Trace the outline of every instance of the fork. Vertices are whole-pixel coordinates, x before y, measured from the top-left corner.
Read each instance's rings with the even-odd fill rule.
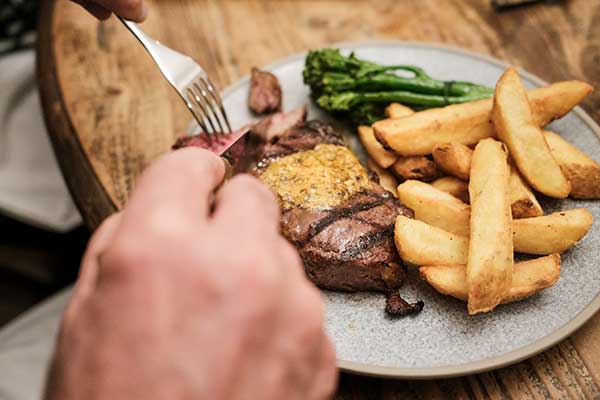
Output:
[[[202,130],[206,133],[209,140],[214,136],[231,133],[231,127],[220,97],[203,68],[190,57],[180,53],[165,46],[145,33],[137,24],[119,17],[121,21],[127,28],[141,43],[154,60],[162,74],[176,91],[182,99]]]

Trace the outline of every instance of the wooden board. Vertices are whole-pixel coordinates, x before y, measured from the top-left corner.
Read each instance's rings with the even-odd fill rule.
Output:
[[[488,0],[426,0],[332,1],[292,0],[284,1],[150,0],[152,12],[143,29],[162,42],[199,60],[219,86],[223,87],[248,73],[252,66],[266,64],[293,53],[338,42],[377,39],[410,40],[447,43],[494,56],[522,67],[547,80],[581,79],[600,86],[600,2],[593,0],[577,0],[544,3],[496,14]],[[122,207],[137,177],[150,162],[168,150],[175,137],[185,130],[189,117],[186,110],[133,38],[115,19],[100,23],[66,0],[45,0],[43,4],[38,47],[38,70],[46,120],[58,158],[72,193],[89,227],[94,228],[109,214]],[[596,317],[574,336],[541,355],[512,367],[464,378],[433,381],[394,381],[343,375],[336,399],[493,399],[600,398],[600,315]],[[600,122],[600,89],[587,99],[583,107]]]

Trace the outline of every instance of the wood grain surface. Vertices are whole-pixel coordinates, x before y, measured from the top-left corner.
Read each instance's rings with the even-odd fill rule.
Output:
[[[549,81],[579,78],[600,87],[600,0],[551,1],[497,13],[488,0],[422,0],[334,1],[294,0],[284,1],[150,0],[152,12],[143,29],[162,42],[199,60],[221,88],[249,73],[251,67],[263,65],[293,53],[338,42],[374,39],[391,39],[445,43],[490,55],[517,65]],[[124,205],[139,173],[155,158],[169,149],[175,137],[185,130],[189,117],[186,110],[133,38],[115,19],[100,23],[66,0],[45,0],[40,21],[38,68],[46,121],[67,182],[88,226],[94,228],[108,215]],[[433,381],[395,381],[342,374],[336,399],[600,399],[600,318],[599,314],[573,336],[546,352],[514,366],[468,377]],[[600,123],[600,93],[599,89],[585,101],[582,107]]]

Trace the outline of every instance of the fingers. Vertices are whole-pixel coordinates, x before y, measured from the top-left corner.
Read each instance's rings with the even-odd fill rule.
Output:
[[[80,5],[97,18],[101,20],[107,20],[111,15],[111,11],[94,2],[85,0],[74,0],[74,2]]]
[[[93,2],[112,12],[123,18],[136,22],[143,22],[146,18],[148,14],[148,8],[146,3],[142,0],[94,0]],[[90,4],[90,1],[86,2]]]
[[[221,182],[224,176],[225,168],[222,160],[211,152],[197,148],[185,148],[165,155],[148,169],[139,180],[128,203],[119,232],[127,235],[134,231],[136,236],[158,234],[181,234],[205,223],[208,219],[213,191]]]
[[[279,231],[279,207],[276,202],[275,197],[269,189],[255,178],[248,175],[238,175],[224,185],[217,195],[213,217],[213,221],[226,229],[246,232],[275,233]]]

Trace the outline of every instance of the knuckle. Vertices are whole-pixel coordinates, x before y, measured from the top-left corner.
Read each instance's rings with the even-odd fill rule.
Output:
[[[107,243],[110,238],[118,226],[122,216],[121,212],[113,214],[104,220],[97,229],[92,236],[87,246],[87,253],[94,250],[99,248],[103,243]]]
[[[262,203],[276,203],[276,198],[272,191],[258,179],[247,174],[241,174],[232,179],[232,184],[237,186],[237,188],[245,191],[250,199]]]
[[[97,232],[103,231],[107,229],[109,229],[121,218],[122,214],[122,212],[117,212],[113,214],[104,219],[96,231]]]
[[[148,263],[148,257],[147,252],[134,241],[129,239],[122,239],[109,247],[99,255],[99,271],[102,276],[109,276],[115,278],[126,279],[129,277],[133,277],[138,274],[143,267]]]
[[[167,153],[150,167],[150,170],[171,171],[179,175],[184,174],[192,179],[192,182],[199,181],[201,182],[206,180],[207,175],[211,177],[218,177],[223,176],[225,167],[221,159],[213,153],[204,149],[194,147],[190,147]]]

